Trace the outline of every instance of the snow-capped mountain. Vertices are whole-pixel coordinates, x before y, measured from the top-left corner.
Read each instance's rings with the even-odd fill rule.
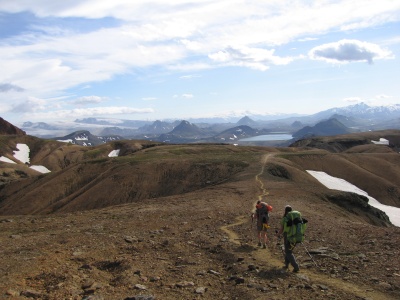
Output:
[[[357,103],[359,104],[351,105],[346,107],[340,108],[334,108],[323,111],[316,114],[313,116],[322,117],[330,117],[335,114],[343,115],[349,117],[354,117],[364,119],[380,120],[389,118],[394,119],[400,117],[400,104],[397,104],[385,106],[369,106],[364,103]]]
[[[70,143],[83,146],[95,146],[106,143],[111,141],[124,139],[122,137],[118,136],[97,136],[92,134],[88,131],[77,131],[63,137],[58,137],[53,139],[55,139],[62,142]]]

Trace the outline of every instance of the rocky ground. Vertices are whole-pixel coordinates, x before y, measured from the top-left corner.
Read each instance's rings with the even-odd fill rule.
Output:
[[[400,229],[370,225],[364,219],[322,199],[320,187],[299,185],[264,172],[265,160],[256,165],[251,166],[228,182],[180,195],[156,198],[102,209],[52,215],[0,216],[0,299],[241,299],[400,299]],[[309,222],[306,239],[303,245],[298,245],[294,251],[301,267],[299,274],[283,269],[283,258],[279,239],[273,236],[286,204],[302,212]],[[271,218],[270,239],[267,249],[258,248],[255,236],[255,226],[251,221],[250,214],[254,204],[261,195],[266,195],[268,201],[274,208]]]

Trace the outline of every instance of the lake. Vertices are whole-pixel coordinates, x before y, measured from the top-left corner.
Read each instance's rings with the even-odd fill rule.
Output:
[[[275,134],[271,134],[255,136],[238,140],[240,143],[240,141],[245,142],[265,141],[286,140],[289,140],[293,138],[291,134],[281,133],[277,133]]]

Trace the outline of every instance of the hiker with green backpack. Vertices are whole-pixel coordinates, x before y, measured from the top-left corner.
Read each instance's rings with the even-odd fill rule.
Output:
[[[293,272],[299,272],[299,266],[293,253],[293,251],[297,243],[302,243],[304,240],[304,232],[306,228],[307,220],[301,217],[301,213],[297,211],[292,210],[291,206],[287,205],[281,222],[281,227],[275,236],[279,237],[283,232],[284,241],[285,263],[284,268],[287,269],[290,263],[293,268]]]

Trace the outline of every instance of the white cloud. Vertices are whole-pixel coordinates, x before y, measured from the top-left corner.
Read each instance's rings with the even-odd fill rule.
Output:
[[[312,37],[308,37],[304,38],[298,39],[299,42],[304,42],[318,40],[318,38]]]
[[[78,98],[72,103],[79,105],[95,104],[100,103],[106,100],[107,99],[106,97],[94,96],[85,96]]]
[[[73,118],[82,117],[92,116],[109,115],[132,114],[142,114],[151,113],[155,111],[150,108],[145,108],[139,109],[141,108],[121,107],[96,107],[94,108],[77,109],[65,110],[61,110],[49,112],[41,113],[34,113],[29,115],[29,117],[40,119],[48,119],[69,118],[72,116]]]
[[[155,97],[145,97],[141,99],[145,101],[150,101],[157,100],[157,98]]]
[[[375,96],[376,99],[381,100],[381,99],[383,100],[393,98],[393,96],[382,94],[378,95]]]
[[[16,112],[20,113],[21,112],[26,113],[39,111],[47,109],[46,108],[46,101],[42,99],[32,97],[27,100],[17,104],[13,105],[11,109],[9,110],[12,112]]]
[[[178,98],[185,99],[191,99],[195,96],[194,95],[189,93],[185,93],[180,95],[178,94],[173,95],[174,100],[175,99],[180,99]]]
[[[2,83],[4,84],[0,84],[0,93],[4,93],[12,91],[19,92],[25,91],[24,90],[24,89],[18,86],[8,83]]]
[[[250,48],[246,47],[238,48],[228,47],[228,48],[209,55],[209,58],[216,62],[229,66],[242,66],[263,71],[269,69],[269,65],[284,65],[290,63],[294,58],[285,58],[279,57],[274,55],[275,50],[269,50],[258,48]]]
[[[359,97],[348,97],[342,100],[345,102],[352,103],[358,103],[364,101]]]
[[[185,75],[178,77],[181,79],[187,80],[189,79],[198,78],[202,77],[200,75],[192,74],[190,75]]]
[[[378,45],[370,43],[360,41],[356,40],[348,40],[344,39],[335,43],[330,43],[319,46],[312,49],[309,53],[310,58],[318,60],[324,60],[328,62],[343,63],[365,61],[372,65],[374,59],[388,59],[393,58],[393,54],[388,50],[383,49]]]
[[[193,98],[195,96],[193,94],[189,94],[185,93],[187,94],[182,94],[182,98],[189,99]]]

